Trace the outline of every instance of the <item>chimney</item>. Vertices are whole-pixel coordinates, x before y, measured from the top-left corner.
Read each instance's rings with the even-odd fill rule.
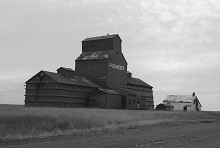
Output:
[[[193,91],[192,96],[195,96],[195,92],[194,93]]]
[[[132,78],[132,73],[128,71],[127,72],[127,78]]]

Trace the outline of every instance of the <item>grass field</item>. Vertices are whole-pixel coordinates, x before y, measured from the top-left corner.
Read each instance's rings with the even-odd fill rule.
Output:
[[[25,107],[17,105],[0,105],[0,139],[8,139],[36,137],[43,137],[55,135],[75,134],[85,132],[97,131],[104,130],[116,130],[120,128],[137,128],[145,126],[158,126],[166,124],[170,124],[171,125],[187,123],[199,122],[203,123],[219,121],[220,117],[219,116],[220,112],[207,112],[203,111],[199,112],[192,112],[156,111],[114,110],[95,109],[81,108],[39,108]]]

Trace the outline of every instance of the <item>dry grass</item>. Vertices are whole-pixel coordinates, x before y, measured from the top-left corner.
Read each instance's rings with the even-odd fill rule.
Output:
[[[18,138],[37,137],[41,137],[54,135],[69,134],[101,130],[111,130],[121,128],[136,128],[145,126],[149,126],[169,124],[175,124],[189,122],[199,122],[204,123],[216,121],[220,119],[218,112],[175,112],[153,111],[143,111],[121,110],[106,110],[102,109],[74,108],[36,108],[26,107],[15,105],[0,105],[0,139],[11,139]]]

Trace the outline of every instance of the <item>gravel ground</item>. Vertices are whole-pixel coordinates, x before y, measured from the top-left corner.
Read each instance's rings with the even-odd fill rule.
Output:
[[[6,141],[0,141],[0,147],[9,148],[63,148],[67,148],[71,147],[76,148],[134,148],[149,148],[147,147],[156,148],[177,148],[185,148],[189,147],[194,148],[216,148],[220,147],[220,122],[216,123],[202,123],[190,124],[171,126],[170,125],[157,127],[148,127],[136,129],[126,129],[115,131],[105,131],[93,133],[77,135],[61,136],[51,137],[47,138],[29,139],[18,140]]]

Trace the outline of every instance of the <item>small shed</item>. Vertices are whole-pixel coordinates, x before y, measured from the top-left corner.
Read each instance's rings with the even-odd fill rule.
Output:
[[[156,106],[156,110],[160,110],[169,111],[173,111],[174,110],[174,106],[173,106],[170,104],[163,104],[161,103]]]
[[[198,98],[195,94],[194,92],[192,95],[169,95],[164,99],[163,104],[169,104],[173,106],[174,106],[174,110],[185,111],[200,111],[202,106]]]

